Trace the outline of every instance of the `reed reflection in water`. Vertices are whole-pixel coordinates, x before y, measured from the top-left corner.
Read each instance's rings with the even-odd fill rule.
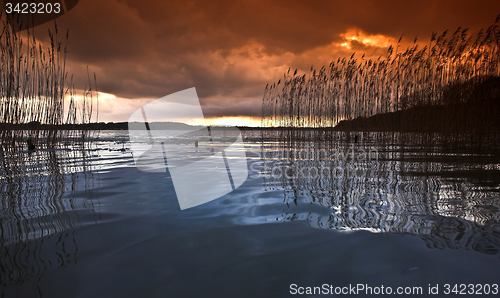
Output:
[[[421,237],[429,248],[471,249],[488,254],[500,254],[500,205],[499,190],[500,180],[499,137],[494,135],[482,136],[481,140],[470,141],[471,136],[461,135],[378,133],[331,132],[322,130],[276,130],[265,132],[261,155],[263,165],[262,173],[266,190],[283,190],[284,201],[292,210],[276,219],[283,221],[308,220],[311,224],[320,228],[340,230],[366,230],[377,233],[413,234]],[[315,204],[328,211],[328,216],[300,211],[300,204]]]
[[[34,294],[41,297],[38,283],[45,272],[51,269],[64,267],[71,263],[76,263],[78,246],[74,236],[75,228],[85,224],[91,224],[100,222],[99,202],[94,192],[98,176],[96,169],[90,162],[92,150],[88,132],[64,133],[65,139],[55,143],[40,138],[35,151],[21,150],[22,145],[10,146],[3,146],[0,156],[0,280],[3,295],[9,295],[11,288],[32,281]],[[24,139],[18,135],[18,141]]]

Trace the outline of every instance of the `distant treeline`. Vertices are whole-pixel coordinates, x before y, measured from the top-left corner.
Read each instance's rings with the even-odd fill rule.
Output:
[[[102,122],[96,123],[70,124],[61,124],[57,125],[49,124],[42,124],[36,121],[33,121],[28,123],[20,123],[16,124],[6,123],[0,123],[0,130],[117,130],[140,129],[144,129],[144,123],[133,122],[130,126],[128,122],[115,122],[117,123],[110,122],[106,123]],[[153,122],[148,125],[154,127],[160,127],[167,129],[173,129],[178,130],[191,129],[196,126],[191,126],[183,123],[169,122]]]
[[[74,124],[61,124],[57,125],[51,124],[41,124],[35,121],[35,122],[13,124],[11,123],[0,123],[0,130],[120,130],[127,129],[127,122],[111,123],[96,123]]]
[[[129,123],[127,122],[110,122],[106,123],[102,122],[96,123],[72,124],[62,124],[58,125],[46,124],[42,124],[36,121],[32,121],[34,122],[13,124],[9,123],[0,123],[0,131],[17,130],[95,130],[142,130],[147,129],[144,123],[136,122]],[[149,128],[155,130],[159,129],[172,130],[190,130],[204,127],[202,126],[194,126],[182,123],[174,122],[152,122],[148,124]],[[237,127],[246,130],[251,130],[260,129],[259,127]],[[210,127],[222,129],[226,127],[223,126],[212,126]]]

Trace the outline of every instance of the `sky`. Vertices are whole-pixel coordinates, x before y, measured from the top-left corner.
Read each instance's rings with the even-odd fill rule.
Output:
[[[500,1],[357,1],[303,1],[284,0],[272,1],[231,0],[197,1],[81,0],[74,8],[56,20],[60,33],[69,29],[67,71],[74,76],[74,84],[77,89],[88,85],[87,70],[97,78],[97,89],[101,92],[99,98],[99,122],[126,121],[141,106],[170,94],[195,86],[207,123],[223,125],[259,125],[262,99],[266,84],[278,81],[289,68],[298,70],[298,74],[308,73],[312,64],[317,69],[340,57],[349,57],[354,52],[360,56],[364,53],[369,57],[384,55],[390,44],[395,44],[403,33],[402,43],[412,43],[417,35],[420,42],[428,45],[432,31],[441,32],[447,29],[467,28],[473,33],[492,24],[500,11]],[[53,27],[53,22],[36,27],[36,37],[42,41],[47,41],[47,29]]]

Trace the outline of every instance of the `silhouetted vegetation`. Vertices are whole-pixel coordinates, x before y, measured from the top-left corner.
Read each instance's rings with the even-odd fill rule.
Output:
[[[375,124],[385,129],[429,130],[430,131],[441,130],[451,123],[453,131],[489,129],[497,125],[494,118],[494,110],[488,109],[491,104],[498,106],[498,89],[490,90],[491,85],[497,84],[500,73],[500,44],[499,15],[492,26],[474,36],[468,35],[468,29],[458,28],[450,37],[447,30],[440,35],[433,33],[429,44],[423,47],[415,41],[411,48],[401,51],[399,41],[395,47],[390,46],[386,57],[365,60],[364,55],[358,60],[353,53],[350,58],[341,58],[317,70],[312,66],[310,76],[287,72],[283,79],[266,87],[263,100],[262,115],[262,127],[332,127],[344,120],[349,120],[361,117],[366,118],[380,114],[388,115],[369,121],[384,122]],[[411,109],[404,114],[396,112]]]
[[[480,81],[479,83],[469,82],[451,85],[443,90],[443,105],[418,105],[414,107],[396,112],[380,114],[365,118],[361,117],[351,120],[342,121],[334,128],[338,130],[369,131],[391,131],[414,132],[440,132],[451,133],[456,132],[479,133],[500,133],[500,77],[492,77]]]
[[[89,123],[93,113],[93,97],[97,96],[97,91],[92,89],[89,75],[89,86],[86,86],[80,100],[76,101],[77,97],[72,77],[68,78],[66,70],[66,60],[68,33],[66,33],[65,43],[59,41],[57,24],[53,31],[49,31],[50,43],[47,45],[36,40],[33,32],[29,30],[17,32],[13,28],[13,20],[9,17],[0,13],[0,17],[3,27],[0,38],[0,123],[9,124],[39,123],[55,128],[48,130],[33,130],[25,132],[16,130],[5,129],[1,131],[1,143],[3,148],[13,148],[25,143],[27,137],[37,144],[41,138],[46,142],[53,144],[62,136],[56,129],[57,125],[68,124]]]

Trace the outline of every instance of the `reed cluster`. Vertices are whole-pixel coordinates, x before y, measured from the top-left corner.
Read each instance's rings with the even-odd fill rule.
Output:
[[[27,30],[17,33],[13,26],[15,22],[11,17],[0,12],[0,19],[3,24],[3,28],[0,34],[0,123],[10,124],[33,123],[33,129],[27,137],[38,140],[41,133],[49,140],[57,139],[58,131],[38,131],[36,126],[40,124],[58,125],[67,124],[87,123],[91,120],[93,105],[93,97],[97,97],[97,90],[92,89],[89,78],[89,87],[85,87],[84,93],[81,100],[76,101],[77,96],[73,82],[73,76],[69,77],[66,71],[66,63],[68,31],[63,41],[59,41],[57,24],[53,31],[49,30],[50,44],[44,44],[36,39],[33,31]],[[18,140],[27,138],[26,132],[22,132],[6,129],[1,132],[2,147],[15,145]]]
[[[332,127],[345,120],[402,110],[417,106],[441,105],[448,104],[443,98],[443,92],[450,92],[450,86],[469,82],[480,83],[488,77],[500,75],[500,14],[491,26],[475,35],[470,35],[467,29],[458,28],[454,33],[450,34],[446,31],[441,34],[433,33],[429,44],[422,47],[415,38],[413,45],[404,51],[400,49],[401,37],[396,46],[390,46],[385,57],[380,56],[376,59],[365,59],[364,54],[359,60],[354,53],[348,58],[341,58],[318,70],[312,67],[309,75],[297,75],[297,70],[292,74],[288,71],[280,81],[266,85],[262,106],[262,127]],[[462,94],[463,88],[456,88],[454,96],[447,96],[448,102],[451,97],[458,104],[466,100]]]

